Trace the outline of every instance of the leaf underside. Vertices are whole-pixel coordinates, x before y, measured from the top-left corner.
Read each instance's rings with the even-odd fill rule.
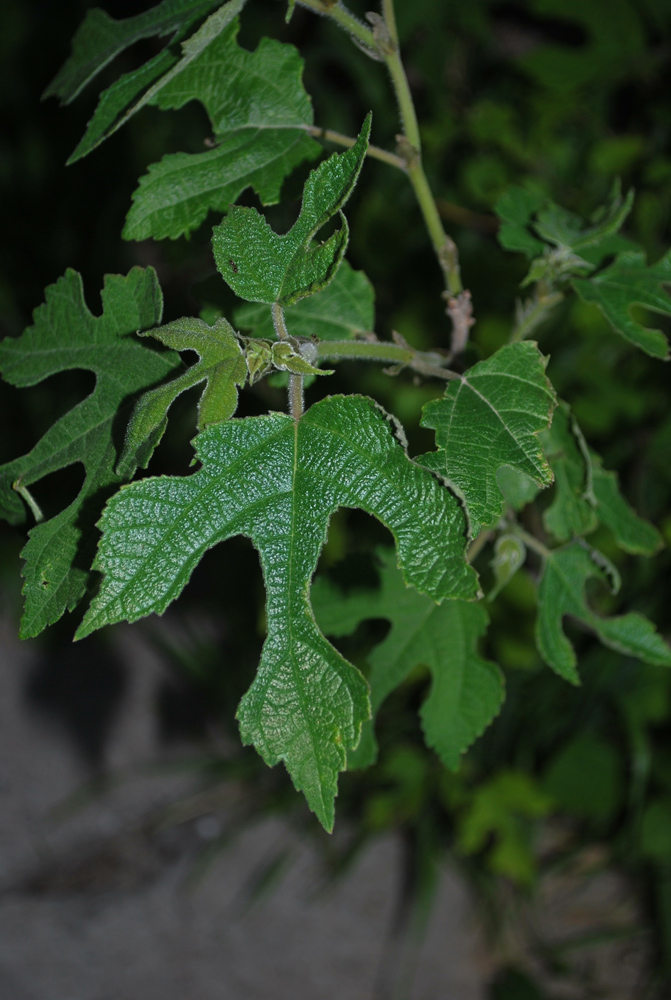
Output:
[[[435,477],[409,460],[384,412],[370,399],[356,396],[332,396],[314,405],[298,422],[283,414],[232,420],[209,427],[195,442],[202,468],[192,476],[146,479],[122,489],[108,503],[101,522],[102,536],[96,567],[104,572],[101,588],[79,630],[79,638],[106,624],[124,619],[133,621],[152,612],[160,613],[179,595],[206,549],[238,533],[249,537],[259,552],[267,590],[267,635],[257,676],[237,711],[244,743],[253,743],[270,766],[283,759],[294,782],[327,829],[332,827],[337,775],[346,765],[347,753],[357,745],[362,724],[369,716],[368,688],[359,673],[330,646],[316,626],[309,601],[310,582],[325,538],[330,515],[340,506],[356,506],[380,519],[393,533],[406,582],[438,601],[445,597],[473,598],[477,591],[477,576],[464,560],[465,518],[457,500]]]
[[[16,479],[26,488],[54,471],[81,462],[87,472],[80,493],[65,510],[32,528],[22,554],[25,560],[25,610],[21,626],[21,637],[34,636],[81,600],[90,574],[81,549],[94,534],[94,524],[110,491],[124,479],[114,472],[117,455],[112,430],[129,413],[133,397],[143,389],[163,380],[177,366],[179,358],[170,351],[159,355],[128,335],[161,323],[162,297],[154,269],[133,268],[127,276],[106,275],[102,294],[103,314],[96,318],[85,305],[81,276],[71,269],[45,292],[46,302],[34,312],[34,325],[18,338],[4,340],[0,346],[0,366],[7,381],[17,386],[31,386],[57,372],[84,368],[96,373],[95,391],[54,423],[30,452],[0,468],[0,514],[14,524],[24,520],[24,506],[11,485]],[[131,463],[125,472],[128,479],[136,469]]]
[[[312,602],[318,624],[326,635],[340,636],[352,632],[362,621],[372,618],[387,618],[391,623],[391,631],[369,656],[372,721],[365,724],[360,745],[351,761],[355,766],[366,767],[375,762],[377,749],[373,730],[375,715],[386,698],[420,663],[428,668],[432,677],[431,689],[419,712],[427,744],[434,749],[448,768],[457,769],[461,756],[490,723],[499,711],[504,695],[503,678],[497,666],[478,656],[477,644],[487,627],[488,617],[482,604],[452,599],[438,604],[406,585],[397,567],[394,550],[379,550],[378,555],[381,565],[379,590],[345,594],[323,577],[313,585]]]

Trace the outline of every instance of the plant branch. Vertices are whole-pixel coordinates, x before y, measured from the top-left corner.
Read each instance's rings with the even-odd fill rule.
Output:
[[[289,377],[288,396],[289,411],[294,420],[298,420],[302,416],[304,408],[303,376],[291,373]],[[289,336],[282,308],[278,302],[272,303],[272,315],[274,328],[279,341],[288,340]]]
[[[283,311],[281,306],[278,302],[274,302],[271,307],[272,313],[273,324],[278,340],[285,340],[289,338],[289,336],[284,317]]]
[[[509,339],[511,343],[523,340],[529,336],[546,317],[549,312],[565,297],[562,292],[551,292],[524,303],[518,302],[516,312],[516,324]]]
[[[528,533],[515,522],[508,523],[509,530],[523,541],[527,547],[533,550],[545,560],[551,559],[553,553],[541,542],[534,536]]]
[[[361,48],[370,56],[377,59],[376,46],[373,32],[362,22],[351,13],[339,0],[335,2],[327,0],[296,0],[300,5],[309,9],[316,13],[329,17],[347,31]]]
[[[369,339],[363,339],[347,341],[322,341],[317,346],[317,359],[324,361],[335,361],[356,359],[375,361],[399,366],[399,370],[407,367],[425,376],[449,380],[461,378],[459,374],[444,367],[449,358],[434,352],[419,352],[404,343],[394,343],[379,341],[374,335]]]
[[[355,143],[355,139],[338,132],[328,129],[321,128],[317,126],[305,126],[305,130],[312,136],[347,147],[352,147]],[[374,145],[369,145],[367,151],[367,155],[390,165],[407,173],[407,161],[402,157]]]

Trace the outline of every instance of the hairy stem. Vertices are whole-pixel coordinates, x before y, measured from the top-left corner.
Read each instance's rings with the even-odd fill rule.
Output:
[[[303,413],[304,409],[303,376],[291,373],[289,377],[289,385],[288,389],[290,413],[294,420],[299,420]]]
[[[449,380],[461,378],[459,374],[444,367],[446,358],[434,352],[419,352],[410,347],[371,339],[370,340],[334,341],[322,341],[317,346],[317,359],[333,361],[357,359],[375,361],[409,368],[424,376]]]
[[[312,136],[347,147],[352,147],[356,141],[354,138],[332,130],[321,128],[317,126],[305,126],[305,130]],[[390,165],[407,173],[407,163],[404,158],[374,145],[369,145],[367,151],[367,155]]]
[[[278,340],[286,340],[289,336],[284,317],[283,311],[281,306],[278,302],[272,303],[272,314],[273,324]]]
[[[552,292],[540,296],[533,302],[518,306],[516,324],[510,338],[511,343],[526,339],[546,317],[556,304],[563,300],[564,296],[562,292]]]
[[[551,551],[541,542],[534,536],[528,533],[516,523],[509,523],[508,528],[510,532],[516,535],[526,546],[534,551],[545,560],[551,559],[552,555]]]
[[[364,51],[376,58],[376,47],[373,32],[362,22],[351,13],[339,0],[335,3],[324,0],[296,0],[300,5],[332,19],[348,32]]]

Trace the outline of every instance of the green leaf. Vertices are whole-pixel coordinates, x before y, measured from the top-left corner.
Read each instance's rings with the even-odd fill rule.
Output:
[[[538,594],[539,611],[536,627],[536,638],[539,651],[547,664],[566,680],[579,685],[575,651],[561,628],[564,615],[570,615],[591,628],[605,645],[621,653],[638,658],[650,664],[671,666],[671,650],[658,634],[653,624],[641,614],[634,612],[619,617],[603,618],[595,614],[586,603],[585,584],[591,576],[605,581],[607,575],[595,559],[603,557],[577,542],[552,551],[546,563]]]
[[[53,471],[81,462],[87,473],[79,494],[65,510],[31,529],[23,554],[25,561],[25,611],[21,626],[21,637],[34,636],[68,610],[72,610],[84,594],[88,579],[86,544],[106,497],[123,478],[113,472],[117,457],[114,429],[120,426],[133,395],[164,378],[179,363],[176,355],[149,350],[128,334],[160,324],[163,301],[154,269],[133,268],[127,276],[106,275],[102,294],[103,314],[96,318],[85,305],[81,276],[71,269],[45,292],[46,302],[34,312],[34,325],[16,339],[5,339],[0,346],[0,363],[5,379],[16,386],[31,386],[57,372],[84,368],[96,373],[95,391],[53,424],[30,453],[0,468],[0,508],[3,515],[15,523],[23,518],[22,505],[11,484],[17,480],[25,488]],[[127,476],[135,470],[129,464]]]
[[[94,77],[120,53],[140,40],[155,36],[163,37],[174,34],[205,15],[218,4],[220,0],[164,0],[159,5],[136,16],[117,21],[112,18],[103,10],[96,8],[90,9],[72,40],[72,54],[44,92],[44,97],[55,96],[60,98],[62,103],[70,103]]]
[[[444,397],[425,406],[422,426],[435,429],[438,452],[422,456],[421,462],[446,478],[464,500],[468,511],[472,536],[476,536],[482,527],[495,523],[503,514],[504,498],[497,480],[497,471],[505,465],[528,476],[541,488],[552,483],[552,473],[543,454],[538,433],[547,427],[556,401],[554,390],[545,375],[546,362],[534,342],[524,341],[502,347],[492,357],[475,365],[459,378],[448,383]]]
[[[94,61],[99,39],[107,52],[120,51],[139,38],[175,33],[172,40],[163,50],[138,69],[124,75],[102,93],[98,105],[82,139],[69,159],[69,165],[85,156],[113,134],[145,105],[153,103],[162,88],[179,76],[199,56],[242,9],[246,0],[231,0],[222,6],[214,0],[166,0],[164,4],[136,18],[115,22],[102,12],[94,19],[80,48],[81,52],[91,52]],[[191,33],[201,19],[219,6],[195,32]],[[47,93],[56,93],[53,83]],[[181,42],[181,56],[177,49],[177,42]],[[81,30],[88,26],[85,20]]]
[[[524,252],[530,258],[542,253],[545,248],[543,242],[531,233],[528,227],[533,215],[544,202],[545,196],[513,184],[507,189],[494,206],[494,210],[501,222],[498,234],[498,241],[505,250]]]
[[[572,281],[573,286],[583,300],[596,304],[614,329],[624,337],[650,355],[665,360],[669,359],[669,345],[666,337],[660,330],[648,328],[631,316],[631,306],[640,305],[663,315],[671,316],[671,300],[668,294],[662,291],[661,286],[671,283],[671,250],[655,264],[648,267],[644,252],[621,253],[610,267],[591,278]]]
[[[355,592],[345,595],[323,578],[314,583],[312,600],[317,622],[324,633],[336,636],[349,633],[367,618],[387,618],[391,623],[391,631],[369,656],[372,718],[386,698],[420,663],[428,668],[432,677],[431,689],[419,712],[427,745],[435,750],[448,768],[458,769],[461,756],[497,715],[504,697],[503,679],[498,666],[478,656],[477,646],[488,625],[488,617],[482,605],[460,600],[448,600],[439,605],[407,586],[397,568],[394,551],[380,550],[378,556],[381,562],[379,591]],[[361,767],[373,763],[377,752],[371,724],[367,723],[361,742],[366,756],[357,751],[356,764]]]
[[[334,153],[309,175],[304,187],[302,207],[298,218],[287,234],[277,235],[255,208],[234,206],[213,233],[213,247],[216,264],[223,277],[238,296],[249,301],[289,305],[326,287],[335,275],[346,249],[348,237],[347,223],[341,212],[342,228],[338,229],[322,244],[312,244],[313,238],[329,219],[339,211],[354,187],[367,151],[371,120],[369,113],[355,145],[341,153]]]
[[[289,334],[295,337],[317,337],[321,340],[343,340],[365,331],[372,331],[375,324],[373,287],[364,272],[354,270],[344,259],[337,273],[328,286],[316,294],[300,301],[284,310],[284,317]],[[233,319],[237,327],[250,332],[253,336],[269,339],[275,339],[271,308],[264,304],[249,303],[241,306],[234,312]]]
[[[634,190],[630,189],[625,198],[622,198],[619,183],[616,183],[610,204],[604,207],[591,226],[585,224],[581,217],[551,202],[539,211],[533,224],[535,230],[546,241],[558,247],[564,247],[582,255],[582,251],[588,248],[595,249],[600,244],[617,234],[631,211],[634,199]]]
[[[597,527],[598,521],[596,508],[597,503],[592,486],[592,464],[587,447],[567,404],[561,401],[554,413],[551,427],[540,436],[555,478],[554,496],[551,504],[542,516],[545,529],[561,542],[589,533]]]
[[[465,517],[455,498],[431,475],[409,460],[385,414],[372,400],[357,396],[332,396],[316,404],[297,421],[281,413],[224,422],[207,428],[194,442],[203,467],[191,476],[146,479],[120,490],[108,503],[101,522],[103,534],[95,567],[105,572],[100,590],[77,633],[79,638],[106,624],[125,619],[133,621],[152,612],[161,613],[179,595],[206,549],[238,533],[249,537],[259,552],[267,590],[267,636],[257,677],[241,703],[238,713],[244,743],[253,743],[269,765],[284,760],[294,782],[327,829],[332,827],[337,773],[346,767],[347,755],[358,743],[361,725],[370,714],[365,680],[324,638],[316,626],[309,601],[310,582],[325,538],[330,515],[340,506],[358,507],[380,519],[393,533],[406,582],[436,600],[453,596],[471,598],[477,591],[477,576],[465,561]]]
[[[177,78],[164,85],[152,100],[163,109],[180,108],[193,99],[203,103],[211,122],[216,147],[200,154],[171,153],[150,167],[133,196],[134,203],[128,215],[123,235],[126,239],[175,238],[196,228],[211,209],[224,213],[246,187],[252,186],[264,205],[278,202],[283,180],[297,164],[320,153],[322,147],[305,132],[313,120],[312,104],[301,82],[303,61],[295,48],[264,37],[254,53],[240,47],[235,40],[240,26],[236,17]]]
[[[146,467],[167,426],[167,413],[174,400],[183,392],[195,385],[206,381],[198,406],[198,431],[203,430],[207,425],[231,418],[237,407],[237,386],[242,386],[246,381],[247,367],[243,353],[232,328],[225,319],[219,318],[212,327],[198,319],[184,318],[145,333],[177,351],[189,350],[198,353],[200,360],[171,381],[143,394],[137,402],[127,429],[123,452],[117,468],[118,475],[130,478],[137,467]]]
[[[534,500],[540,491],[535,482],[525,475],[506,465],[497,471],[497,482],[503,494],[506,505],[519,512],[528,504]]]
[[[620,548],[629,553],[636,554],[652,555],[662,547],[663,543],[662,537],[655,527],[647,521],[639,517],[620,492],[616,474],[603,469],[599,458],[592,452],[593,472],[593,488],[597,503],[599,520],[611,530]]]

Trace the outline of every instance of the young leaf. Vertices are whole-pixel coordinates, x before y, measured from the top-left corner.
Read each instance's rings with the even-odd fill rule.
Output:
[[[342,224],[323,244],[313,244],[313,238],[328,220],[339,211],[354,187],[367,151],[371,122],[369,113],[355,145],[341,153],[335,153],[311,172],[304,187],[302,207],[298,218],[287,234],[277,235],[255,208],[233,206],[220,225],[213,229],[213,251],[219,271],[236,294],[249,301],[289,305],[326,287],[333,278],[345,253],[348,237],[346,218],[340,213]]]
[[[498,241],[505,250],[524,252],[529,257],[538,256],[545,248],[544,243],[529,231],[529,224],[534,214],[544,202],[544,197],[523,187],[512,185],[507,189],[494,206],[494,210],[501,222],[498,234]]]
[[[237,408],[237,386],[243,386],[247,376],[247,367],[243,353],[232,328],[225,319],[219,318],[212,327],[198,319],[184,318],[147,332],[146,336],[151,336],[177,351],[192,350],[199,355],[200,360],[170,382],[144,393],[137,402],[127,429],[123,452],[117,468],[118,475],[130,478],[137,467],[146,467],[153,451],[163,436],[167,422],[167,411],[179,394],[197,384],[206,382],[198,407],[198,431],[203,430],[207,425],[230,418]]]
[[[671,650],[656,631],[654,625],[641,614],[634,612],[619,617],[603,618],[595,614],[588,606],[585,595],[585,584],[590,577],[606,579],[604,569],[594,559],[601,554],[592,552],[578,541],[553,551],[546,563],[538,594],[539,611],[536,627],[536,638],[539,651],[547,664],[566,680],[579,685],[575,651],[562,629],[562,618],[569,614],[591,628],[605,645],[621,653],[638,658],[650,664],[671,666]]]
[[[321,340],[345,340],[361,332],[373,330],[375,324],[373,287],[364,272],[354,270],[344,259],[337,273],[329,285],[317,294],[301,300],[284,310],[285,324],[290,335],[296,337],[317,337]],[[271,308],[264,304],[249,303],[241,306],[234,312],[233,317],[236,327],[249,331],[255,337],[275,339]]]
[[[494,547],[494,556],[491,562],[491,566],[494,571],[496,583],[487,596],[487,601],[492,601],[505,587],[526,560],[526,547],[518,536],[511,534],[501,534],[496,540]]]
[[[422,456],[421,462],[446,478],[464,500],[468,511],[472,536],[476,536],[482,527],[494,524],[503,514],[504,498],[497,480],[497,470],[506,465],[526,475],[541,487],[552,483],[552,473],[543,454],[538,433],[548,426],[557,399],[545,373],[546,362],[534,342],[524,341],[502,347],[492,357],[475,365],[457,380],[449,381],[443,398],[425,405],[422,426],[435,429],[438,452]]]
[[[136,190],[123,234],[126,239],[175,238],[196,228],[211,209],[224,213],[246,187],[252,186],[264,205],[278,202],[282,182],[297,164],[320,153],[322,147],[305,132],[313,120],[311,102],[301,83],[303,61],[295,48],[264,37],[255,52],[248,52],[236,43],[239,26],[237,18],[173,81],[164,86],[152,101],[163,109],[180,108],[193,99],[205,105],[212,127],[216,147],[200,154],[171,153],[149,168]]]
[[[592,489],[592,473],[591,460],[581,435],[566,403],[560,402],[554,414],[551,427],[541,434],[544,450],[555,477],[554,499],[543,515],[544,526],[558,541],[564,542],[592,531],[597,527],[598,519],[596,510],[597,502]]]
[[[122,490],[109,501],[100,524],[103,532],[95,567],[105,572],[100,590],[77,633],[79,638],[106,624],[125,619],[133,621],[152,612],[160,613],[179,595],[206,549],[236,534],[247,535],[259,551],[267,592],[267,636],[257,677],[241,703],[238,713],[244,743],[253,743],[269,765],[284,760],[294,782],[327,828],[332,826],[337,773],[346,766],[347,753],[357,745],[362,724],[369,715],[366,685],[359,673],[330,646],[316,626],[309,601],[310,582],[324,541],[330,515],[340,506],[356,506],[379,518],[394,535],[405,580],[435,600],[455,596],[470,598],[477,592],[477,576],[464,560],[465,518],[457,501],[432,475],[409,460],[384,412],[371,400],[357,396],[331,396],[316,404],[297,421],[282,413],[225,422],[209,427],[195,439],[201,469],[191,476],[145,479]]]
[[[499,711],[504,695],[503,679],[498,667],[478,655],[477,646],[488,625],[488,617],[482,605],[459,600],[448,600],[439,605],[407,586],[397,568],[394,551],[381,550],[377,553],[381,562],[380,590],[344,594],[322,577],[313,585],[312,602],[317,622],[325,635],[346,635],[367,618],[387,618],[391,623],[390,633],[369,657],[372,714],[374,718],[383,700],[420,664],[427,666],[432,676],[431,689],[420,711],[426,743],[435,750],[448,768],[458,769],[461,756],[490,723]],[[372,722],[365,725],[361,750],[356,752],[356,764],[362,767],[374,763],[377,752]]]
[[[631,306],[641,305],[653,311],[671,317],[671,299],[659,286],[671,284],[671,250],[655,264],[648,267],[644,252],[630,252],[620,254],[611,266],[594,277],[572,281],[573,286],[583,300],[596,304],[614,329],[624,337],[650,355],[665,360],[669,359],[669,347],[667,339],[661,330],[648,328],[631,316]]]
[[[621,494],[615,473],[604,470],[598,457],[592,453],[593,471],[593,488],[598,507],[598,519],[611,530],[619,547],[625,551],[634,554],[653,555],[663,544],[662,537],[655,527],[647,521],[639,517]]]
[[[630,189],[625,198],[622,198],[619,183],[616,183],[610,205],[606,206],[598,219],[590,226],[586,226],[582,218],[550,201],[539,211],[533,224],[534,229],[546,241],[558,247],[565,247],[580,255],[588,248],[592,250],[618,233],[631,210],[634,199],[634,190]]]
[[[117,454],[112,432],[134,394],[159,381],[176,368],[179,358],[171,352],[160,354],[148,349],[128,334],[157,325],[161,321],[162,297],[154,269],[133,268],[127,277],[107,274],[102,292],[103,314],[96,318],[86,307],[80,275],[72,269],[46,290],[46,302],[34,312],[34,325],[16,339],[5,339],[0,346],[0,363],[5,379],[16,386],[31,386],[59,371],[84,368],[96,373],[95,391],[57,421],[28,454],[0,468],[1,513],[14,523],[23,519],[22,504],[11,485],[17,480],[24,488],[58,469],[82,462],[87,473],[79,495],[64,511],[33,528],[23,552],[26,602],[21,627],[21,637],[34,636],[68,610],[72,610],[83,596],[89,576],[82,548],[112,487],[123,481],[114,471]],[[130,477],[135,469],[130,463],[125,473]]]

